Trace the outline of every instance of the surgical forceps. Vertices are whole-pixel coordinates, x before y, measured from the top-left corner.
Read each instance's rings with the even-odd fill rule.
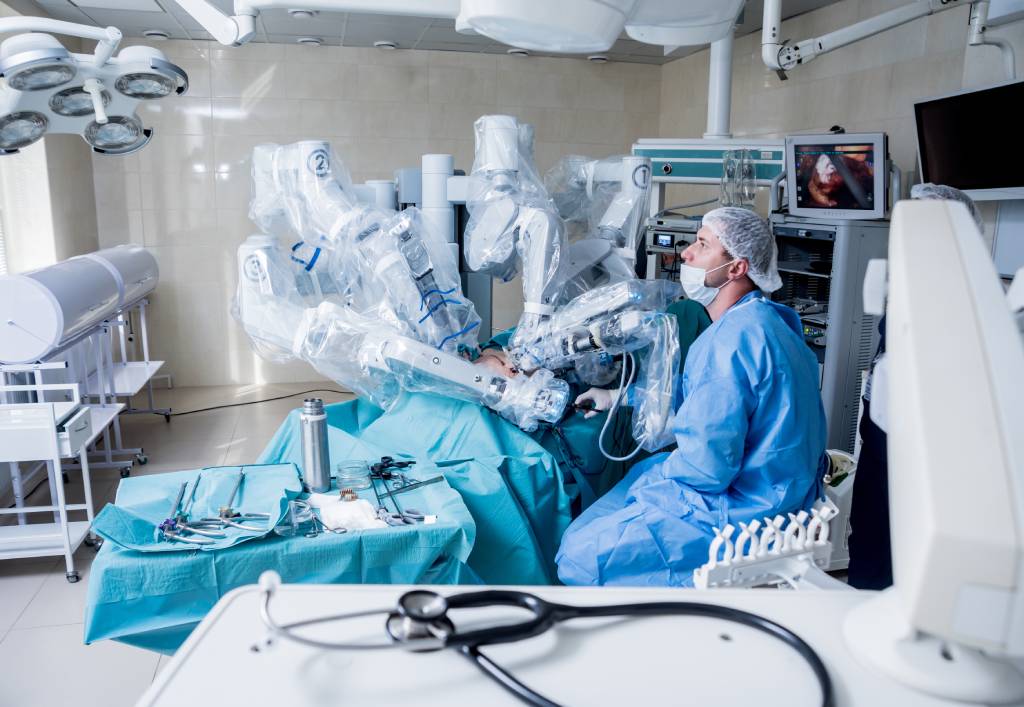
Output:
[[[416,462],[400,462],[396,463],[389,457],[383,457],[380,463],[372,465],[370,476],[371,486],[377,501],[377,517],[391,526],[412,525],[425,520],[425,514],[415,509],[403,510],[395,496],[403,490],[416,484],[410,482],[404,474],[395,474],[387,469],[396,466],[401,469],[410,466]],[[388,511],[377,488],[378,478],[384,486],[384,496],[391,499],[395,512]],[[403,486],[396,485],[394,489],[388,488],[387,479],[397,478],[405,482]]]
[[[233,504],[239,492],[245,476],[244,471],[239,471],[238,478],[226,505],[220,507],[218,518],[203,519],[203,522],[218,522],[223,526],[227,526],[250,532],[262,532],[268,528],[245,525],[245,521],[260,521],[269,522],[271,516],[266,513],[253,513],[241,514],[233,509]]]
[[[185,513],[179,511],[188,484],[186,480],[180,485],[178,493],[166,519],[159,524],[158,529],[163,537],[168,540],[183,542],[198,545],[212,544],[214,540],[207,538],[197,538],[187,537],[184,533],[196,531],[182,522],[187,518]],[[198,485],[199,477],[197,476],[189,503],[194,499],[195,489]],[[199,533],[205,536],[209,531]]]

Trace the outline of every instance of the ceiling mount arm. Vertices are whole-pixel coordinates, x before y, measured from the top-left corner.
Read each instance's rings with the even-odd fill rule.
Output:
[[[198,22],[220,43],[227,46],[239,46],[249,41],[255,35],[255,19],[257,11],[243,11],[244,14],[229,16],[206,0],[173,0]]]
[[[817,37],[793,43],[781,39],[781,10],[782,0],[765,0],[762,30],[762,59],[767,67],[779,73],[781,78],[785,78],[785,72],[812,60],[817,56],[872,36],[925,16],[973,3],[968,0],[920,0]]]
[[[111,26],[103,28],[47,18],[23,16],[0,19],[0,34],[31,32],[37,32],[66,35],[98,41],[94,53],[94,61],[96,66],[102,66],[113,54],[122,39],[121,31]]]

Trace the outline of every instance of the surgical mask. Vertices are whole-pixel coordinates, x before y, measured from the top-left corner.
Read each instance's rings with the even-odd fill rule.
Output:
[[[684,264],[680,265],[680,282],[687,297],[707,307],[714,301],[719,292],[720,287],[709,287],[705,285],[707,275],[730,265],[737,261],[733,260],[710,270]]]

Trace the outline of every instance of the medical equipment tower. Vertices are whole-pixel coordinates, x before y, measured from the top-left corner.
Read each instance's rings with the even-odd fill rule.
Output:
[[[779,251],[779,271],[784,286],[772,295],[772,299],[791,306],[800,314],[804,339],[819,361],[821,395],[828,422],[827,448],[853,452],[856,445],[862,387],[878,344],[878,318],[863,311],[862,290],[868,260],[887,256],[889,225],[888,220],[846,221],[798,217],[776,212],[771,214],[770,223]]]

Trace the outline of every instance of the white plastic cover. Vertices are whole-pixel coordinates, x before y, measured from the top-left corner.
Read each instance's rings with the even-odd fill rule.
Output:
[[[528,335],[547,317],[560,288],[560,268],[566,244],[564,226],[534,168],[532,150],[532,129],[525,128],[512,116],[488,114],[475,122],[476,156],[468,185],[467,202],[470,218],[466,228],[465,247],[466,262],[472,270],[487,273],[504,281],[513,279],[522,265],[524,301],[524,313],[517,329],[517,336]]]
[[[252,175],[254,185],[249,217],[267,233],[294,240],[292,258],[311,274],[316,291],[324,295],[337,294],[337,299],[361,313],[385,319],[403,333],[445,351],[476,348],[480,320],[472,304],[462,293],[455,254],[441,235],[424,226],[418,209],[408,209],[400,213],[359,203],[352,193],[351,180],[342,162],[324,141],[304,141],[288,145],[263,144],[254,149]]]
[[[317,371],[387,410],[392,407],[403,390],[435,393],[486,405],[529,432],[541,422],[557,422],[569,401],[568,385],[545,370],[512,378],[495,374],[462,358],[399,332],[401,323],[383,316],[392,310],[383,307],[362,312],[336,299],[324,299],[316,293],[300,294],[300,284],[311,277],[271,236],[252,236],[239,250],[239,282],[233,310],[260,355],[278,361],[299,358],[311,364]]]
[[[558,162],[545,176],[544,184],[573,238],[558,302],[565,303],[589,289],[635,277],[635,254],[645,229],[651,195],[650,160],[644,157],[625,155],[595,160],[579,155],[569,155]]]

